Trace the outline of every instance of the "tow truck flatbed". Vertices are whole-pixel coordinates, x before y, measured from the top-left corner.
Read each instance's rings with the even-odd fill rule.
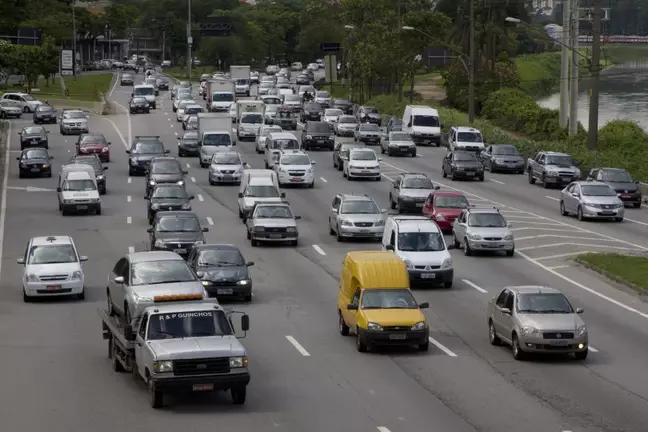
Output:
[[[117,317],[109,315],[107,310],[99,308],[98,313],[102,321],[102,335],[104,340],[108,340],[108,356],[112,361],[113,370],[117,372],[129,372],[133,370],[134,354],[134,342],[128,339],[126,335],[128,331],[132,332],[132,327],[126,325]]]

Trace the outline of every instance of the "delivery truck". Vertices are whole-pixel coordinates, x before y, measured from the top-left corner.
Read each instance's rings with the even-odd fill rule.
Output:
[[[235,102],[235,96],[236,90],[234,80],[222,78],[220,79],[211,79],[207,81],[207,86],[205,90],[206,104],[207,110],[211,112],[228,112],[230,108],[231,104]]]
[[[236,95],[245,96],[250,96],[250,82],[251,66],[246,66],[234,65],[230,67],[230,77],[235,83],[235,91]]]

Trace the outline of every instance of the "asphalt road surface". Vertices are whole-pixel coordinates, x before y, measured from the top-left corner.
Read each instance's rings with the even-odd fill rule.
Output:
[[[61,137],[56,126],[50,126],[50,149],[55,158],[53,179],[17,179],[17,132],[29,119],[11,121],[11,137],[2,211],[2,264],[0,276],[0,369],[5,371],[0,389],[0,416],[5,431],[140,430],[209,430],[317,432],[421,432],[508,431],[543,432],[645,431],[648,408],[648,374],[644,373],[648,351],[648,305],[566,260],[577,251],[645,250],[648,243],[648,212],[630,209],[624,223],[583,223],[559,216],[556,192],[527,184],[524,176],[487,174],[485,183],[444,181],[439,173],[444,149],[422,147],[417,158],[383,156],[383,181],[347,181],[332,165],[330,151],[309,152],[317,164],[315,189],[285,189],[295,214],[299,215],[300,247],[251,247],[236,213],[238,187],[212,186],[195,158],[185,158],[189,191],[198,197],[192,205],[205,226],[209,226],[208,242],[235,243],[255,265],[251,268],[255,293],[251,304],[231,305],[251,315],[251,330],[243,341],[249,352],[252,377],[245,406],[234,406],[225,394],[177,400],[161,411],[149,409],[145,386],[111,370],[96,308],[105,305],[106,278],[117,260],[130,251],[144,250],[148,239],[143,177],[128,177],[125,147],[134,135],[160,135],[173,155],[181,128],[172,110],[168,94],[161,94],[158,109],[147,115],[92,116],[91,131],[104,133],[113,146],[102,216],[61,216],[57,210],[55,177],[73,153],[75,137]],[[400,172],[426,172],[441,188],[462,190],[471,202],[499,206],[516,231],[517,251],[514,257],[466,257],[454,250],[455,284],[452,289],[415,290],[416,300],[432,304],[426,312],[433,345],[428,353],[401,351],[365,354],[356,353],[353,339],[340,336],[337,330],[336,301],[340,265],[347,250],[379,249],[374,243],[338,243],[328,233],[327,218],[333,196],[341,192],[368,193],[386,209],[391,181]],[[536,285],[559,287],[578,308],[583,306],[593,348],[586,362],[560,358],[516,362],[507,348],[488,345],[485,311],[488,300],[506,285]],[[23,303],[20,288],[21,266],[15,264],[30,237],[53,234],[72,235],[86,262],[86,300]],[[236,148],[253,168],[263,168],[263,160],[250,141],[237,143]],[[108,96],[125,107],[131,90],[117,86]]]

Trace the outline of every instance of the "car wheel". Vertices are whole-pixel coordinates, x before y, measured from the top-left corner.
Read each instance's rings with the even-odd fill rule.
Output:
[[[588,348],[587,350],[579,352],[575,352],[574,355],[575,359],[578,360],[584,360],[587,358],[588,354]]]
[[[33,298],[26,293],[23,288],[23,301],[26,303],[31,303],[33,300]]]
[[[148,383],[149,398],[150,404],[152,408],[157,409],[162,408],[163,404],[164,397],[162,392],[156,389],[154,380],[149,378]]]
[[[464,252],[465,256],[472,256],[473,254],[473,253],[472,249],[471,249],[467,239],[464,239]]]
[[[549,188],[549,183],[548,183],[545,175],[543,175],[542,178],[542,187],[545,189]]]
[[[533,185],[533,183],[534,185],[536,180],[533,176],[531,169],[529,167],[528,172],[528,183]]]
[[[415,150],[411,152],[411,157],[417,157],[417,151]]]
[[[426,352],[429,350],[429,340],[419,345],[418,346],[419,351]]]
[[[580,205],[577,210],[577,216],[579,221],[584,221],[585,219],[584,215],[583,214],[582,208]]]
[[[255,247],[258,246],[258,242],[254,238],[250,238],[251,244],[251,246]]]
[[[124,320],[126,324],[130,324],[132,320],[131,312],[130,311],[127,303],[125,301],[123,308],[124,306]]]
[[[563,216],[568,216],[568,212],[566,211],[565,206],[563,201],[560,201],[560,214]]]
[[[457,249],[461,247],[460,243],[457,238],[455,234],[453,232],[453,244],[456,250]]]
[[[359,329],[356,329],[356,347],[358,352],[362,352],[363,353],[368,351],[368,346],[363,342],[361,337],[360,334]]]
[[[479,177],[479,181],[482,182],[483,182],[485,178],[484,175],[482,175]]]
[[[510,249],[512,250],[505,251],[506,256],[509,257],[513,257],[515,252],[515,250],[514,249]]]
[[[514,359],[520,361],[524,360],[526,357],[526,353],[522,350],[520,346],[519,341],[517,334],[514,333],[512,337],[512,351]]]
[[[489,341],[491,345],[497,346],[501,345],[501,339],[497,336],[495,328],[493,323],[492,320],[489,320]]]
[[[443,168],[442,171],[442,176],[443,178],[447,178],[447,174],[445,170],[445,168]]]
[[[230,389],[231,396],[232,398],[233,404],[239,405],[243,405],[245,403],[246,399],[246,387],[238,387]]]
[[[622,222],[624,218],[622,217],[618,217],[620,218],[615,218],[615,221],[618,222]]]
[[[636,203],[634,203],[633,206],[635,208],[641,208],[642,203],[640,202]]]
[[[339,331],[342,336],[348,336],[349,334],[349,328],[344,321],[342,314],[340,310],[338,310],[338,318],[339,316],[338,323]]]

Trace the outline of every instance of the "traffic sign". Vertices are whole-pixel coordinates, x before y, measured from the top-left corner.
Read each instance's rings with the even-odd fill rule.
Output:
[[[324,52],[336,52],[340,51],[341,48],[340,43],[321,43],[320,46],[320,50]]]
[[[223,16],[217,17],[206,17],[203,22],[200,22],[199,25],[200,35],[207,37],[219,37],[230,36],[232,32],[231,17]]]

